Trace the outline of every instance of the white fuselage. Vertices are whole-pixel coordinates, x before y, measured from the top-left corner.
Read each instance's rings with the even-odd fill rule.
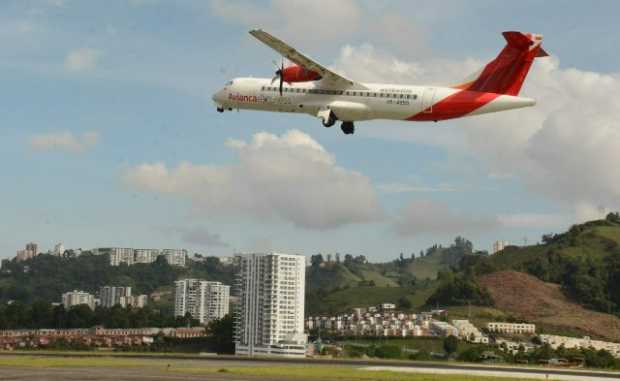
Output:
[[[438,120],[454,118],[437,109],[436,118],[432,107],[443,101],[442,108],[446,108],[446,102],[453,101],[454,105],[448,103],[448,107],[463,107],[466,102],[453,95],[464,91],[457,88],[429,86],[408,86],[389,84],[363,84],[345,89],[334,88],[320,81],[284,84],[282,96],[280,95],[277,82],[267,78],[237,78],[230,82],[213,96],[214,102],[220,107],[226,109],[244,109],[277,112],[302,113],[317,116],[323,110],[332,110],[341,121],[357,121],[377,119],[404,120]],[[532,99],[506,95],[495,94],[490,100],[473,99],[479,105],[465,115],[473,115],[531,106],[536,103]],[[480,92],[480,99],[486,94]],[[473,102],[468,97],[467,102]]]

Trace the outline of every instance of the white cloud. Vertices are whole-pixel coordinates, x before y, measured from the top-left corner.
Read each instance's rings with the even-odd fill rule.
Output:
[[[72,133],[68,131],[60,132],[43,134],[39,134],[32,136],[29,142],[32,149],[39,151],[62,151],[72,153],[83,153],[95,146],[99,140],[99,134],[96,132],[88,132],[84,133],[80,136],[76,136]]]
[[[308,135],[293,129],[280,137],[266,132],[255,134],[251,142],[235,142],[227,145],[237,152],[239,161],[235,165],[219,166],[183,162],[173,169],[162,163],[145,163],[129,169],[125,175],[126,182],[137,189],[189,198],[192,202],[194,212],[209,215],[234,215],[251,216],[261,220],[276,218],[291,222],[297,226],[310,229],[328,229],[352,223],[362,223],[375,220],[382,215],[370,179],[360,173],[342,168],[337,165],[333,156]]]
[[[175,228],[174,231],[180,234],[182,240],[186,243],[199,246],[206,247],[227,247],[230,245],[225,242],[219,234],[210,232],[208,229],[201,227],[192,227],[190,228]]]
[[[400,183],[387,183],[383,184],[379,184],[377,187],[378,190],[385,193],[403,193],[426,192],[454,192],[458,190],[457,188],[446,184],[441,184],[437,186],[417,185],[408,184]]]
[[[521,93],[538,100],[536,107],[439,123],[434,129],[415,126],[372,126],[359,132],[369,136],[395,140],[400,139],[444,148],[451,156],[455,152],[479,159],[488,172],[504,178],[520,179],[531,192],[544,196],[561,206],[571,208],[577,221],[582,217],[597,215],[601,213],[584,213],[583,210],[620,209],[620,173],[613,165],[620,161],[620,99],[612,95],[620,86],[620,73],[604,74],[569,68],[561,68],[556,57],[536,60]],[[483,65],[483,61],[469,58],[462,62],[431,59],[407,62],[378,51],[371,44],[358,47],[348,46],[343,49],[334,66],[352,78],[360,80],[418,84],[439,83],[455,83]]]
[[[499,221],[496,218],[484,216],[478,216],[463,212],[454,211],[445,204],[429,200],[413,200],[403,209],[395,221],[393,226],[397,234],[401,236],[412,236],[421,234],[444,235],[464,234],[468,233],[484,231],[500,227]]]
[[[255,2],[240,0],[211,0],[209,9],[218,16],[232,23],[241,24],[248,28],[261,28],[284,38],[295,36],[296,42],[301,42],[305,44],[317,44],[329,41],[333,44],[334,40],[341,41],[345,38],[354,35],[361,27],[362,10],[356,2],[351,0],[341,0],[337,1],[321,0],[306,1],[302,0],[272,0],[267,7],[258,6]]]
[[[103,54],[101,50],[89,48],[79,48],[68,53],[65,59],[64,65],[66,70],[77,72],[82,71],[86,71],[94,69],[97,65],[99,61]]]
[[[540,229],[556,229],[564,227],[570,224],[569,222],[573,217],[573,216],[558,214],[532,213],[518,213],[514,214],[500,215],[498,219],[503,226],[513,228]]]

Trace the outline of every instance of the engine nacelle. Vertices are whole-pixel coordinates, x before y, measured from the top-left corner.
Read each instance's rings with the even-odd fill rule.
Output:
[[[335,114],[339,120],[344,121],[355,121],[368,120],[370,117],[370,110],[368,106],[364,104],[355,102],[343,101],[333,101],[328,106]]]
[[[308,70],[301,66],[297,65],[293,65],[283,69],[282,73],[282,77],[283,81],[288,83],[301,82],[306,82],[320,80],[321,78],[320,74],[314,71]]]

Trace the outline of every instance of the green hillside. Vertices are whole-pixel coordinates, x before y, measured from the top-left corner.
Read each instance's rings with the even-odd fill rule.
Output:
[[[458,271],[443,280],[438,292],[452,286],[457,282],[475,283],[475,278],[500,271],[516,271],[530,274],[545,282],[560,285],[562,291],[569,299],[588,308],[608,313],[620,314],[620,217],[616,214],[611,214],[604,220],[597,220],[574,226],[564,233],[544,236],[541,244],[522,247],[510,246],[493,256],[470,256],[463,258],[458,267]],[[443,302],[449,303],[456,298],[452,297],[449,301],[444,298]]]
[[[72,258],[60,258],[45,254],[39,255],[32,259],[20,262],[4,260],[0,275],[0,302],[5,303],[11,300],[27,303],[38,301],[47,302],[59,302],[62,293],[76,289],[94,293],[103,285],[131,286],[135,294],[149,294],[158,289],[171,286],[176,279],[187,277],[194,277],[219,281],[232,285],[234,271],[232,266],[222,266],[217,258],[207,258],[203,263],[192,263],[186,268],[171,266],[162,258],[151,264],[145,264],[110,266],[108,256],[97,256],[86,253],[80,256]]]

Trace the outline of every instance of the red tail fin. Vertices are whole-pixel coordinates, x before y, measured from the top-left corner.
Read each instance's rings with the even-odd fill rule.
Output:
[[[507,42],[507,44],[497,57],[485,66],[479,76],[467,83],[457,86],[459,88],[473,91],[494,93],[512,95],[516,96],[519,92],[527,74],[533,62],[536,57],[543,57],[548,55],[542,48],[541,44],[542,40],[542,35],[512,31],[502,33]]]

